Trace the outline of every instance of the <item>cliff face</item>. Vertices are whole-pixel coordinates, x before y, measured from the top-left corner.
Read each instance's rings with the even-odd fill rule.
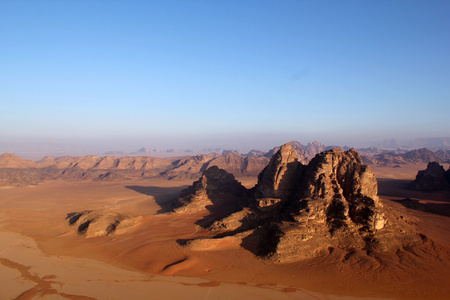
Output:
[[[255,195],[256,199],[273,198],[287,200],[293,193],[296,188],[297,178],[303,166],[298,160],[297,152],[293,149],[289,143],[282,146],[272,157],[268,164],[258,176],[258,182],[255,188]]]
[[[284,145],[274,154],[269,163],[259,175],[257,185],[248,192],[250,201],[239,201],[237,193],[230,201],[239,202],[242,209],[230,212],[225,218],[219,219],[209,228],[213,230],[222,230],[221,236],[238,236],[242,239],[241,246],[260,256],[275,262],[293,262],[323,254],[333,248],[346,249],[359,249],[379,251],[395,251],[403,246],[421,242],[420,237],[392,220],[388,221],[382,205],[377,196],[377,181],[369,167],[365,166],[357,152],[353,149],[344,152],[339,149],[334,149],[320,153],[305,166],[298,161],[296,152],[289,143]],[[202,190],[208,190],[208,182],[201,179],[203,185]],[[209,199],[216,193],[216,189],[210,189]],[[192,189],[200,183],[195,182]]]

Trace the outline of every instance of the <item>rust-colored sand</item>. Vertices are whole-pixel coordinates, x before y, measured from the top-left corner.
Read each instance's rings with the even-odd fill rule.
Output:
[[[204,217],[208,212],[185,214],[157,214],[192,181],[155,180],[106,183],[83,181],[49,181],[34,187],[0,189],[0,232],[8,237],[0,249],[0,278],[7,278],[10,282],[8,295],[9,299],[30,299],[34,296],[55,295],[69,299],[123,299],[129,289],[134,288],[132,299],[148,299],[149,295],[156,299],[165,299],[179,297],[222,299],[230,298],[287,299],[334,299],[354,297],[409,299],[446,299],[450,294],[450,271],[441,269],[437,259],[431,257],[427,265],[411,266],[407,269],[401,269],[394,257],[385,257],[382,270],[373,271],[364,256],[356,252],[350,258],[337,250],[324,258],[294,264],[276,265],[267,263],[230,241],[226,241],[216,247],[219,251],[192,252],[180,246],[179,241],[200,236],[211,237],[211,233],[195,225],[196,221]],[[386,208],[410,217],[416,223],[419,230],[443,246],[438,251],[448,252],[449,247],[450,219],[446,211],[450,202],[446,193],[419,193],[406,190],[405,185],[424,166],[408,165],[401,168],[384,167],[374,168],[380,183],[380,195]],[[87,239],[77,234],[75,229],[69,226],[65,218],[67,213],[88,209],[103,209],[130,215],[143,216],[143,221],[139,227],[128,233]],[[408,208],[396,201],[406,197],[418,198],[427,210],[416,210]],[[240,178],[244,185],[251,187],[256,182],[256,178]],[[29,253],[22,249],[25,243]],[[83,271],[93,275],[90,279]]]

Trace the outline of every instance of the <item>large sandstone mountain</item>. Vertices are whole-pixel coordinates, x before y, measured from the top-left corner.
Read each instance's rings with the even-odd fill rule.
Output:
[[[421,244],[424,239],[406,225],[396,220],[385,211],[377,195],[377,181],[369,167],[365,166],[357,152],[353,148],[345,152],[339,149],[328,150],[316,155],[307,166],[298,161],[297,151],[288,143],[279,148],[268,164],[259,175],[257,185],[246,194],[246,202],[236,198],[237,194],[222,200],[242,207],[239,211],[232,210],[226,217],[218,219],[208,228],[212,231],[216,231],[217,235],[212,239],[196,239],[186,242],[185,246],[197,251],[210,250],[222,239],[230,240],[261,257],[276,262],[284,263],[299,261],[328,253],[334,249],[340,249],[346,251],[366,251],[395,252],[404,247]],[[194,186],[185,190],[181,195],[181,199],[192,199],[209,191],[209,198],[214,197],[214,190],[209,189],[207,181],[200,179]],[[220,173],[222,178],[228,178],[222,182],[229,186],[234,179],[225,175],[223,170],[208,168],[202,178]],[[213,182],[215,186],[220,185],[220,180]],[[191,203],[182,204],[189,208]]]
[[[444,169],[439,163],[435,162],[429,162],[426,170],[418,171],[416,178],[410,185],[410,188],[424,191],[443,190],[450,188],[450,169],[446,171]]]

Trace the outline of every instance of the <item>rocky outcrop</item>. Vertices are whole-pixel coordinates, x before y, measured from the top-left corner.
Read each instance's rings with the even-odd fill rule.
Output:
[[[226,207],[231,210],[235,210],[245,205],[247,200],[246,195],[246,189],[235,179],[233,175],[221,169],[216,166],[212,166],[203,172],[201,178],[193,183],[193,185],[181,191],[179,198],[172,204],[172,210],[176,212],[192,212],[202,210],[210,206],[214,205],[214,207]]]
[[[418,171],[416,178],[410,185],[410,188],[424,191],[428,191],[450,189],[450,169],[446,171],[444,169],[439,163],[435,162],[429,162],[426,170]]]
[[[241,246],[261,257],[279,263],[293,262],[325,254],[333,248],[348,250],[353,249],[394,252],[401,247],[421,242],[420,236],[396,223],[389,220],[377,195],[377,181],[371,169],[364,165],[358,153],[353,149],[346,151],[334,149],[320,153],[313,158],[308,165],[301,164],[292,145],[288,143],[280,147],[259,176],[257,185],[249,191],[250,197],[248,204],[239,210],[215,221],[208,229],[218,232],[215,238],[221,238],[240,235],[242,239]],[[191,189],[200,183],[196,182]],[[191,245],[200,243],[186,243]],[[212,197],[214,192],[207,196]]]
[[[121,214],[107,211],[97,210],[87,210],[79,212],[74,212],[67,214],[66,219],[70,225],[75,228],[77,233],[87,238],[89,238],[114,234],[122,234],[130,231],[136,228],[141,223],[141,217],[130,217],[122,215]]]

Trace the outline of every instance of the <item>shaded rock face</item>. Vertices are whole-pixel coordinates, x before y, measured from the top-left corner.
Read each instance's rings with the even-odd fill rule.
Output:
[[[411,181],[410,188],[425,191],[441,190],[450,188],[450,169],[446,171],[444,169],[439,163],[435,162],[429,162],[426,170],[419,171],[415,179],[412,183]]]
[[[269,163],[258,176],[258,182],[254,189],[254,196],[256,201],[256,205],[260,207],[265,207],[274,204],[285,202],[293,195],[297,186],[297,179],[302,170],[303,165],[298,160],[297,152],[288,143],[284,145],[274,154]]]
[[[235,179],[233,175],[216,166],[212,166],[203,172],[203,174],[200,179],[193,183],[193,185],[181,191],[179,198],[172,204],[172,209],[176,212],[190,212],[202,210],[209,206],[213,205],[217,207],[226,206],[233,210],[245,204],[247,190]]]
[[[74,212],[67,214],[66,219],[70,225],[75,227],[77,233],[86,237],[87,238],[102,236],[106,236],[112,234],[120,234],[125,233],[135,228],[140,224],[141,218],[139,217],[130,217],[122,215],[121,214],[112,212],[95,210],[86,210],[79,212]]]
[[[378,190],[376,178],[370,168],[364,165],[358,153],[353,148],[345,152],[339,149],[329,150],[316,155],[306,167],[299,162],[296,153],[289,143],[282,146],[274,155],[267,166],[259,175],[257,185],[249,191],[250,199],[246,205],[244,200],[240,202],[244,207],[240,210],[229,213],[226,217],[216,220],[208,229],[221,232],[215,238],[221,238],[240,235],[242,237],[241,246],[261,257],[279,263],[294,262],[325,254],[333,248],[346,249],[356,249],[394,252],[405,245],[421,242],[421,237],[393,222],[388,221],[377,195]],[[204,180],[201,179],[188,189],[194,189]],[[210,199],[215,191],[211,190],[208,196]],[[237,193],[234,201],[239,201]]]

